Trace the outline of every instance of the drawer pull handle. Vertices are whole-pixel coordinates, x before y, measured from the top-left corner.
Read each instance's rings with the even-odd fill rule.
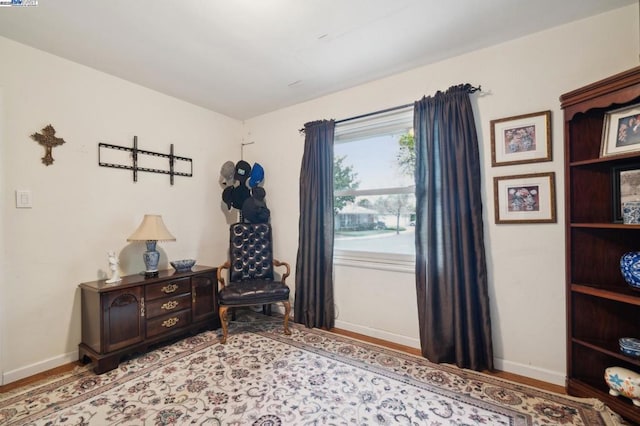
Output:
[[[169,284],[161,289],[162,292],[166,294],[172,293],[176,291],[178,289],[178,285],[174,284]]]
[[[161,307],[161,309],[166,310],[171,310],[175,308],[179,305],[179,302],[175,301],[171,301],[164,303]]]
[[[179,321],[180,320],[176,317],[172,317],[162,322],[162,327],[169,328],[175,326]]]

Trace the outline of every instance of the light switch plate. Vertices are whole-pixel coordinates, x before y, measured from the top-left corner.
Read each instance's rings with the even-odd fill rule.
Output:
[[[16,190],[16,208],[32,208],[32,194],[30,190]]]

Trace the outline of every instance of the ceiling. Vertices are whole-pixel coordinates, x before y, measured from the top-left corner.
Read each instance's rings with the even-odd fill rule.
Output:
[[[39,0],[36,7],[0,7],[0,35],[237,119],[245,119],[380,78],[620,7],[633,4],[635,0],[273,0]]]

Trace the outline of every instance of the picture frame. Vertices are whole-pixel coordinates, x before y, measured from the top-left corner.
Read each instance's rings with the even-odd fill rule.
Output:
[[[555,172],[539,173],[494,177],[494,198],[495,224],[526,223],[557,223],[556,210],[555,179]]]
[[[622,202],[633,201],[640,201],[640,162],[630,164],[621,166],[612,167],[611,171],[612,193],[613,223],[623,223],[622,206]]]
[[[501,166],[552,161],[551,138],[551,110],[491,120],[490,124],[491,130],[491,145],[492,167]]]
[[[600,157],[606,157],[626,154],[640,151],[640,103],[630,106],[606,112],[604,116]]]

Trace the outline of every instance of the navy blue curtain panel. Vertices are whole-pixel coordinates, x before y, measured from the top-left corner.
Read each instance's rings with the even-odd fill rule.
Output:
[[[480,160],[477,136],[470,99],[471,85],[459,85],[416,102],[414,108],[414,124],[416,152],[416,283],[421,349],[423,356],[435,363],[449,363],[476,370],[493,370],[493,353],[482,213]]]
[[[322,120],[305,124],[305,144],[300,175],[300,197],[299,242],[296,266],[296,276],[294,312],[294,321],[306,326],[330,329],[334,326],[333,257],[334,212],[333,207],[333,147],[335,127],[335,120]]]

